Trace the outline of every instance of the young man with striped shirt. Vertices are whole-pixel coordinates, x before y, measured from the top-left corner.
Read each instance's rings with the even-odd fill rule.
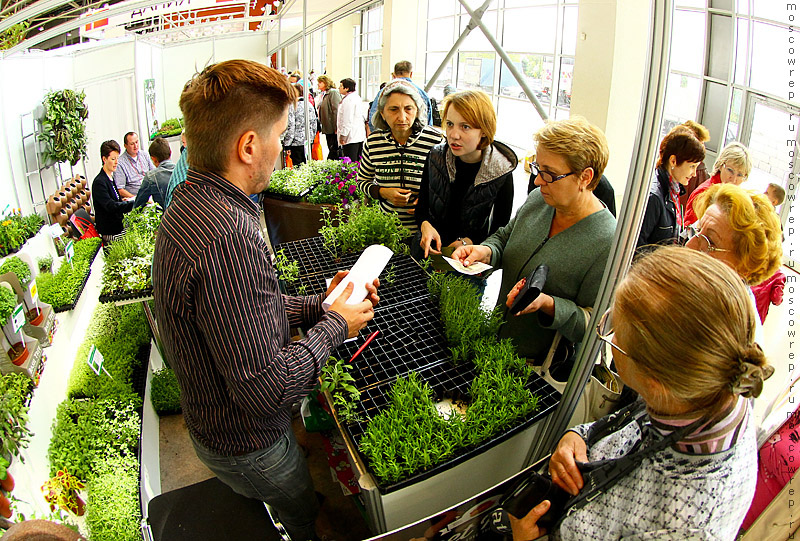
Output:
[[[378,130],[368,137],[358,169],[360,189],[379,202],[385,212],[398,212],[402,225],[415,232],[417,228],[414,216],[414,208],[417,198],[427,155],[434,146],[443,140],[440,131],[426,124],[427,112],[424,102],[412,84],[404,80],[394,80],[386,86],[377,101],[377,109],[371,120]]]
[[[314,524],[318,507],[310,475],[291,430],[291,407],[311,390],[331,352],[348,337],[354,337],[373,316],[377,283],[367,286],[369,299],[357,304],[344,304],[352,291],[350,284],[325,314],[321,303],[327,293],[303,297],[281,295],[268,247],[259,229],[259,208],[248,196],[265,191],[281,149],[280,134],[286,129],[288,107],[297,95],[280,72],[253,61],[234,60],[212,65],[188,82],[179,101],[185,120],[189,169],[186,181],[177,187],[157,233],[153,265],[154,306],[167,358],[179,381],[184,416],[198,458],[237,493],[269,503],[293,539],[316,539]],[[290,340],[290,325],[314,324],[301,341]],[[339,272],[330,286],[335,287],[347,273]]]

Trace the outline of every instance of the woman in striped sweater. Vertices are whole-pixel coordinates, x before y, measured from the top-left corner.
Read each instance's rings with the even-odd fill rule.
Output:
[[[403,225],[415,232],[417,228],[414,216],[414,209],[418,195],[426,158],[431,149],[443,139],[438,130],[427,125],[427,108],[415,87],[405,80],[395,80],[387,85],[379,98],[376,112],[371,120],[377,130],[367,138],[358,170],[358,177],[361,190],[379,202],[385,212],[397,212]]]

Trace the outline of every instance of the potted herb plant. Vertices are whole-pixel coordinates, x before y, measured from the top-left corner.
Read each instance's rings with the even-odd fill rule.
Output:
[[[36,259],[37,263],[38,269],[40,273],[48,273],[52,274],[53,256],[48,254],[44,256]]]
[[[18,257],[13,256],[6,259],[4,263],[0,266],[0,276],[7,273],[12,273],[17,279],[22,290],[24,304],[26,312],[26,320],[35,326],[40,325],[44,319],[44,312],[40,309],[38,309],[30,293],[29,286],[32,280],[32,274],[28,265]]]
[[[17,305],[17,298],[13,291],[6,287],[0,286],[0,322],[7,348],[6,352],[12,363],[17,366],[21,366],[27,358],[29,353],[25,341],[24,333],[18,343],[18,334],[13,332],[13,323],[11,320],[12,313]]]

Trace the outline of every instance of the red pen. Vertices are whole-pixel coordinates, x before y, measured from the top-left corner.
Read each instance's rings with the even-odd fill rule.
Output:
[[[379,333],[381,331],[376,330],[369,336],[365,342],[353,355],[348,362],[351,363],[360,355]]]

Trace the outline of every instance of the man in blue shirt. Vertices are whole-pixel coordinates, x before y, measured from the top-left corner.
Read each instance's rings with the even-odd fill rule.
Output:
[[[148,201],[150,197],[163,208],[165,208],[165,200],[167,192],[167,188],[175,165],[170,159],[171,155],[171,150],[167,141],[161,137],[157,137],[151,144],[149,148],[150,157],[156,168],[144,174],[142,183],[135,199],[134,208],[144,206]]]
[[[411,78],[413,74],[411,61],[401,61],[395,64],[392,79],[403,79],[408,81],[416,88],[426,105],[427,109],[427,125],[433,125],[433,119],[430,99],[424,90],[413,82]],[[375,132],[375,127],[372,122],[373,115],[376,113],[377,109],[378,100],[383,91],[381,90],[372,102],[369,113],[368,119],[370,132]]]

